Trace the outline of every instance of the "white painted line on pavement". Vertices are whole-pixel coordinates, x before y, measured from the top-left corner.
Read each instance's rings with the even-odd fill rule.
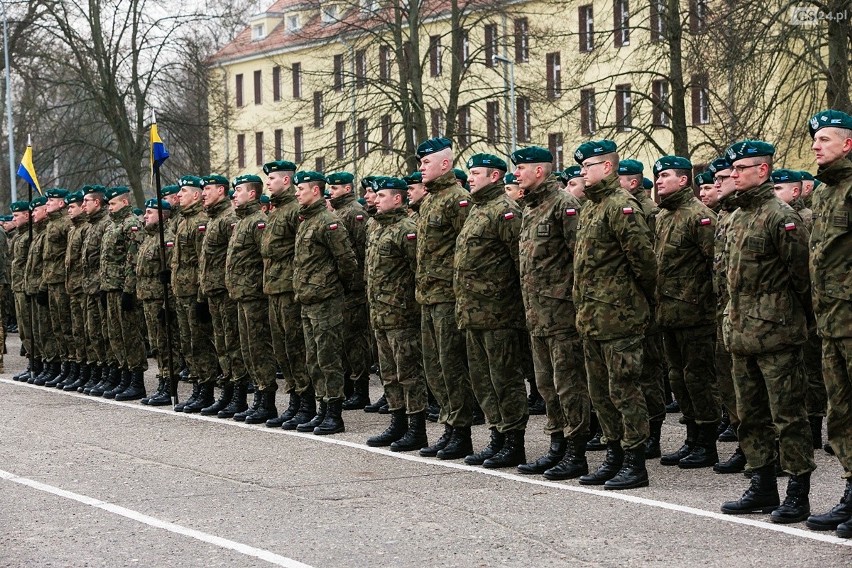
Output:
[[[536,478],[454,462],[422,457],[418,455],[371,447],[366,445],[330,437],[284,430],[280,428],[268,428],[263,425],[251,425],[240,422],[195,414],[176,413],[169,407],[150,407],[134,402],[124,402],[56,390],[0,378],[0,382],[12,385],[32,388],[42,392],[62,394],[99,403],[116,405],[180,418],[198,420],[226,426],[245,428],[261,432],[299,437],[322,443],[343,446],[397,459],[495,477],[522,483],[628,502],[712,519],[729,523],[744,525],[816,541],[852,547],[852,539],[842,539],[830,533],[822,533],[754,519],[744,516],[727,515],[722,513],[637,496],[622,492],[600,490],[582,486],[548,481]]]
[[[312,568],[308,565],[297,561],[271,552],[166,521],[117,505],[49,485],[5,471],[0,470],[0,478],[93,507],[157,528],[205,542],[226,549],[232,550],[245,555],[255,557],[275,565],[287,568]]]

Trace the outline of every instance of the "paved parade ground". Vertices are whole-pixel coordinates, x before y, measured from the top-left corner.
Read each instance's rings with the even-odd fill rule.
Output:
[[[808,530],[803,524],[784,526],[768,523],[768,515],[733,517],[718,513],[721,502],[739,497],[748,484],[742,475],[720,476],[709,470],[668,469],[649,459],[650,487],[621,493],[580,487],[576,481],[548,482],[539,476],[520,476],[512,470],[491,470],[366,447],[366,438],[386,428],[388,416],[345,411],[346,434],[322,437],[173,412],[170,407],[153,408],[18,383],[10,378],[24,366],[17,335],[10,335],[0,389],[0,566],[315,566],[482,566],[693,566],[852,567],[852,541]],[[812,485],[812,510],[824,513],[842,496],[841,470],[835,459],[819,450]],[[533,416],[527,434],[527,456],[532,459],[545,451],[549,440],[542,432],[544,416]],[[678,448],[686,430],[669,414],[663,432],[663,451]],[[487,444],[488,430],[474,427],[474,447]],[[429,423],[429,440],[436,440],[443,428]],[[591,467],[597,467],[604,454],[589,453]],[[718,444],[725,459],[735,445]],[[380,394],[376,378],[370,383],[373,399]],[[150,393],[156,370],[145,373]],[[287,402],[279,396],[279,412]],[[786,480],[778,479],[782,495]]]

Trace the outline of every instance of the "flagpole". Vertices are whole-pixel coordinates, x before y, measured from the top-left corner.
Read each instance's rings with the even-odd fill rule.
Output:
[[[30,348],[28,351],[30,367],[30,384],[34,381],[36,375],[35,370],[35,355],[36,343],[35,339],[36,335],[35,331],[34,302],[34,298],[28,298],[28,310],[30,333]],[[34,213],[33,208],[28,205],[29,212],[28,215],[28,234],[29,242],[27,251],[28,256],[33,245],[33,219]],[[33,198],[32,193],[32,185],[28,183],[28,203],[32,203]],[[28,134],[27,147],[31,148],[31,135]]]

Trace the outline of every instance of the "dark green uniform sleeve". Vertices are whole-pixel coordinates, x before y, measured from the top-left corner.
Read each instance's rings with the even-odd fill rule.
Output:
[[[124,284],[123,291],[135,295],[137,279],[136,268],[137,258],[140,246],[144,238],[144,233],[141,222],[134,218],[133,222],[128,222],[125,226],[124,231],[127,242],[127,246]]]
[[[810,292],[809,259],[808,245],[810,234],[798,214],[792,212],[778,224],[773,234],[776,248],[782,261],[789,271],[791,288],[805,310],[810,319],[813,313],[812,298]]]
[[[656,261],[651,238],[651,232],[642,216],[637,213],[638,206],[634,206],[631,212],[625,212],[626,208],[614,209],[608,217],[609,225],[619,242],[621,249],[625,255],[631,271],[646,297],[649,304],[654,304],[656,281]]]
[[[355,253],[350,243],[348,234],[342,222],[338,222],[325,225],[323,232],[323,239],[327,247],[334,257],[338,272],[338,275],[345,290],[349,290],[358,271],[358,265]]]
[[[516,207],[511,207],[501,213],[498,225],[498,236],[506,248],[510,255],[514,264],[517,274],[520,274],[519,259],[519,238],[522,222],[522,218],[520,210]]]

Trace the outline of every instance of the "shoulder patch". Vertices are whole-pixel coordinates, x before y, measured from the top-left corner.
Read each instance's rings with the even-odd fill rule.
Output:
[[[301,222],[305,220],[305,218],[301,215],[298,216],[298,221]]]
[[[363,221],[364,219],[364,215],[360,214],[356,215],[355,219],[359,221]]]
[[[701,218],[699,222],[700,225],[702,226],[706,226],[711,225],[711,221],[712,222],[710,218]]]
[[[257,223],[256,227],[260,230],[264,230],[266,226],[266,223],[262,221],[261,221]]]
[[[237,223],[235,221],[234,223],[230,223],[230,230],[231,228],[232,232],[235,227]]]
[[[503,215],[504,219],[509,220],[513,219],[515,217],[514,213],[510,211],[511,212],[508,212]]]
[[[338,226],[338,223],[333,223],[328,225],[328,229],[331,230],[337,230]]]
[[[172,241],[166,241],[165,244],[166,248],[173,248],[174,246],[174,242]]]
[[[788,222],[784,224],[784,230],[787,231],[793,231],[797,229],[796,223],[792,222]]]
[[[577,214],[577,210],[574,208],[570,208],[565,210],[565,215],[568,216],[576,216]]]
[[[469,205],[469,201],[465,199],[466,200],[460,200],[458,203],[460,208],[461,207],[466,207]]]
[[[138,232],[139,228],[137,225],[132,225],[134,226],[131,226],[130,230],[135,233],[136,232]]]
[[[409,240],[416,240],[416,233],[407,233],[406,235],[406,239]]]
[[[206,228],[206,224],[201,224],[197,226],[198,233],[199,232],[205,232],[207,227]]]
[[[634,214],[634,209],[631,207],[623,207],[622,209],[622,213],[625,215],[630,215]]]

